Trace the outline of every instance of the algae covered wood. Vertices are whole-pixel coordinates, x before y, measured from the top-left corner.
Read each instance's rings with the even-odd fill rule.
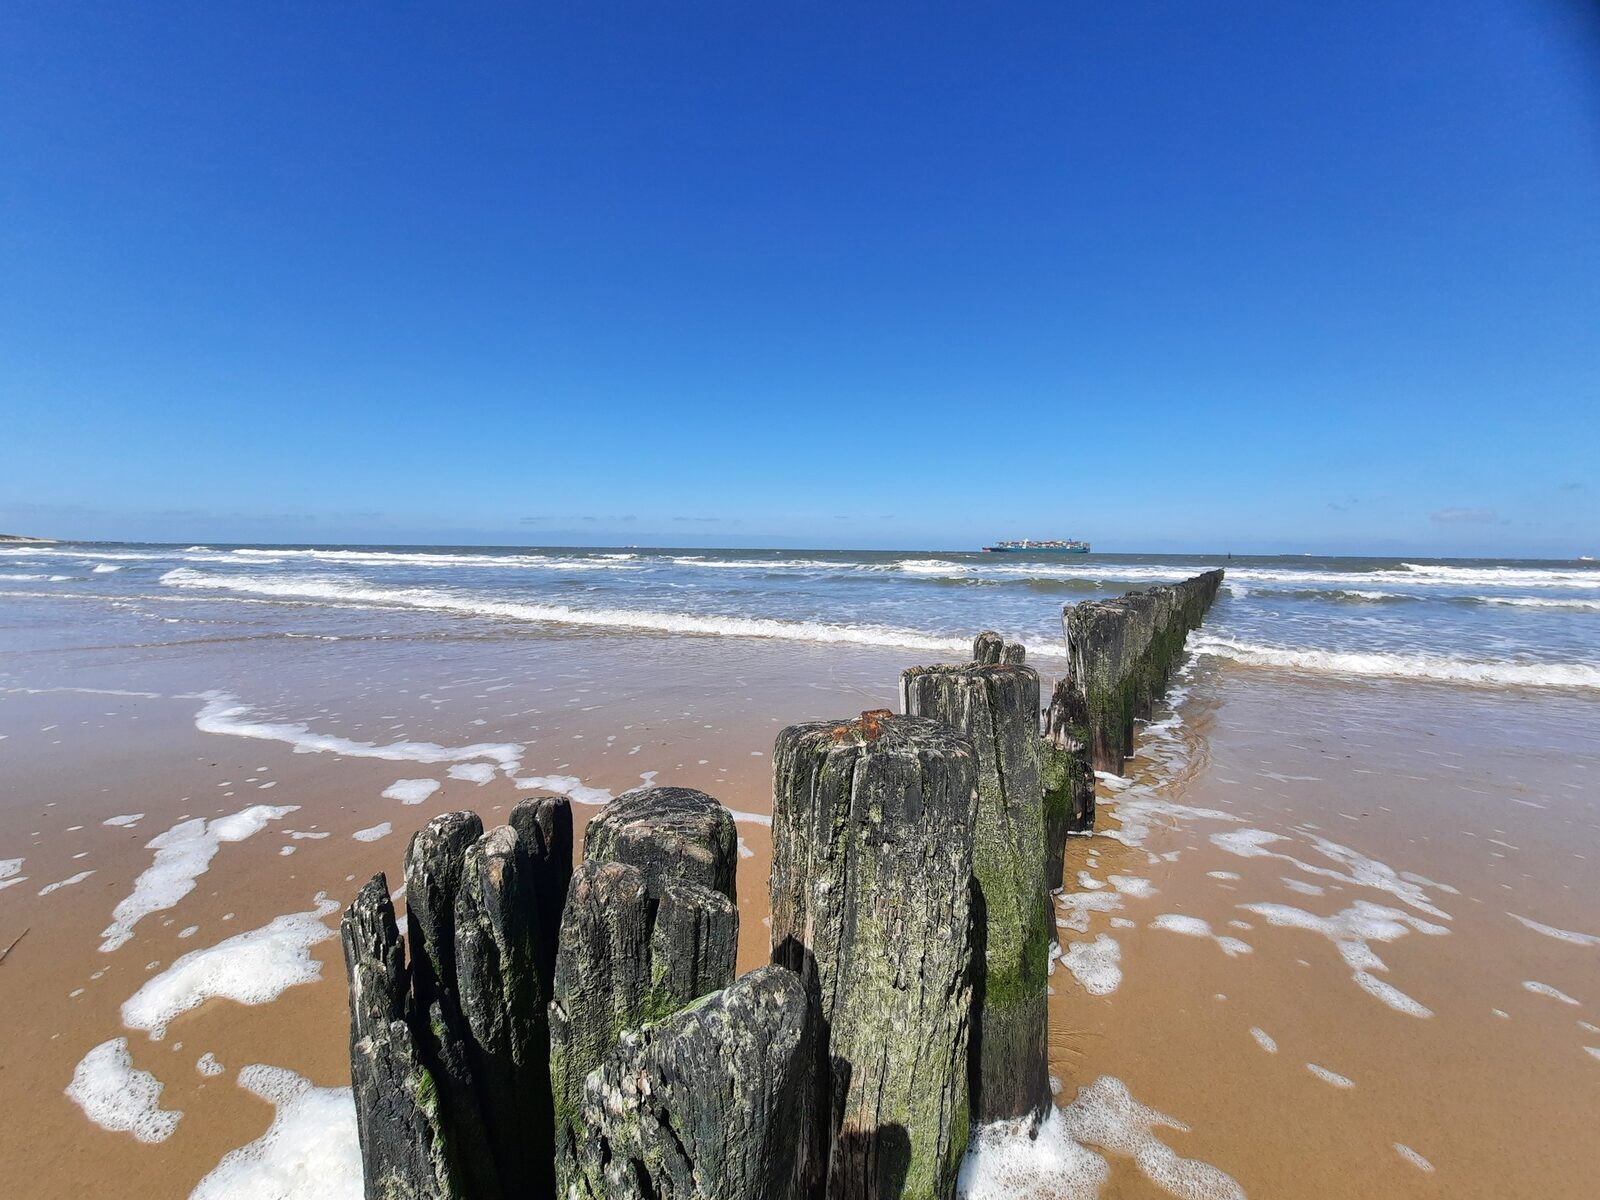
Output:
[[[351,992],[351,1063],[368,1197],[546,1200],[554,1194],[547,997],[538,964],[550,918],[552,881],[570,874],[570,836],[562,859],[560,833],[564,804],[546,812],[549,836],[532,855],[515,829],[507,825],[486,833],[472,812],[442,813],[415,834],[406,853],[409,968],[403,965],[404,953],[383,877],[368,883],[347,911],[342,928]]]
[[[386,879],[381,873],[362,887],[342,918],[341,939],[348,977],[351,1021],[350,1046],[352,1088],[367,1200],[455,1200],[463,1196],[439,1113],[437,1088],[431,1072],[421,1063],[407,1018],[410,981]]]
[[[1181,656],[1187,633],[1198,626],[1221,586],[1224,572],[1215,569],[1182,582],[1129,593],[1111,600],[1085,602],[1064,606],[1063,621],[1072,685],[1080,691],[1088,717],[1088,739],[1093,768],[1120,774],[1134,747],[1135,720],[1149,716]]]
[[[485,833],[467,850],[455,906],[455,934],[458,992],[464,1023],[464,1040],[478,1104],[503,1195],[553,1197],[553,1119],[549,1073],[548,995],[541,985],[536,966],[539,910],[538,865],[523,851],[518,833],[509,825]]]
[[[1093,832],[1096,816],[1095,776],[1089,748],[1088,715],[1083,697],[1067,678],[1057,681],[1047,708],[1040,748],[1041,774],[1045,811],[1047,871],[1052,887],[1058,886],[1064,869],[1064,849],[1069,834]]]
[[[535,869],[533,875],[536,908],[535,923],[535,964],[543,994],[548,999],[552,985],[561,919],[572,873],[574,840],[571,806],[566,797],[543,797],[520,802],[511,811],[508,822],[516,831],[522,849]]]
[[[972,1034],[971,1106],[974,1119],[983,1122],[1043,1115],[1051,1103],[1047,1066],[1046,1014],[1051,923],[1044,796],[1040,774],[1039,679],[1031,667],[1008,664],[982,636],[974,652],[992,657],[990,662],[909,668],[900,675],[901,701],[906,714],[938,720],[968,737],[976,750],[978,804],[973,838],[972,869],[975,879],[974,952],[979,958],[974,974],[976,996]]]
[[[585,861],[574,870],[564,913],[549,1016],[551,1081],[554,1111],[554,1149],[558,1194],[563,1195],[583,1139],[582,1092],[584,1078],[608,1056],[622,1032],[645,1022],[651,985],[649,900],[642,871],[625,863]]]
[[[972,837],[977,808],[977,754],[970,739],[941,722],[873,711],[854,721],[794,725],[780,732],[774,753],[773,860],[770,887],[773,960],[799,973],[816,1002],[826,1032],[825,1069],[818,1091],[823,1130],[836,1129],[825,1175],[828,1197],[904,1196],[908,1200],[951,1197],[969,1135],[968,1046],[972,1000]]]
[[[563,916],[550,1005],[550,1067],[554,1109],[556,1177],[559,1193],[566,1196],[586,1134],[581,1094],[585,1077],[605,1059],[623,1033],[664,1017],[732,981],[739,919],[734,903],[737,841],[730,812],[713,798],[693,789],[657,787],[636,790],[616,799],[591,821],[585,835],[585,861],[574,870]]]
[[[623,1037],[615,1050],[586,1079],[583,1099],[586,1135],[572,1180],[572,1193],[582,1200],[618,1200],[623,1197],[656,1200],[790,1200],[804,1194],[818,1032],[800,977],[779,966],[766,966],[746,975],[680,1013]]]
[[[652,1011],[670,1011],[686,1001],[722,987],[734,975],[739,931],[739,913],[731,900],[721,893],[693,883],[674,880],[666,883],[659,897],[650,944]]]
[[[457,985],[455,926],[455,903],[468,850],[482,834],[482,823],[475,813],[461,811],[437,815],[413,835],[405,855],[407,934],[413,996],[412,1034],[422,1060],[437,1085],[440,1117],[463,1190],[474,1200],[499,1198],[502,1194],[472,1070]]]

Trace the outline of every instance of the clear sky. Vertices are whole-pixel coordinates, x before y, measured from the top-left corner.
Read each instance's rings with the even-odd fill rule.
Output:
[[[1579,0],[944,3],[105,4],[15,0],[0,7],[0,532],[191,541],[350,541],[964,547],[1002,536],[1080,536],[1103,548],[1600,554],[1600,20]]]

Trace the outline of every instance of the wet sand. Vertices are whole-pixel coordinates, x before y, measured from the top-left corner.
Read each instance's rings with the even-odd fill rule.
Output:
[[[1519,924],[1507,912],[1562,930],[1600,933],[1592,873],[1600,832],[1594,797],[1600,710],[1591,700],[1412,686],[1311,684],[1281,673],[1200,667],[1174,720],[1146,734],[1129,783],[1102,782],[1102,835],[1070,844],[1068,892],[1118,896],[1080,914],[1070,896],[1058,903],[1062,949],[1110,937],[1121,955],[1115,991],[1091,996],[1063,960],[1052,974],[1052,1068],[1063,1104],[1101,1075],[1123,1080],[1135,1098],[1191,1127],[1157,1133],[1179,1155],[1215,1165],[1252,1197],[1590,1196],[1600,1192],[1600,1163],[1586,1129],[1600,1095],[1599,1033],[1600,951]],[[256,1007],[217,997],[175,1018],[161,1040],[122,1027],[121,1004],[181,955],[330,898],[342,905],[375,870],[396,884],[408,835],[437,812],[472,807],[489,822],[528,795],[498,770],[487,784],[449,777],[450,765],[295,750],[290,741],[197,729],[207,692],[225,691],[250,711],[232,724],[281,723],[366,745],[512,743],[522,747],[518,777],[558,777],[617,793],[648,778],[703,788],[743,813],[769,813],[771,741],[781,724],[892,705],[906,653],[688,637],[511,638],[328,642],[275,638],[129,649],[80,645],[6,657],[0,703],[0,859],[22,857],[18,884],[0,890],[0,946],[29,929],[0,970],[8,1017],[0,1042],[1,1154],[24,1196],[185,1197],[224,1154],[264,1133],[274,1110],[235,1084],[238,1067],[267,1062],[329,1087],[347,1083],[344,973],[334,936],[310,947],[322,975]],[[226,816],[256,804],[299,806],[240,842],[223,842],[187,897],[138,921],[126,946],[101,953],[102,931],[155,855],[146,843],[186,818]],[[170,1139],[149,1144],[95,1127],[63,1092],[85,1052],[125,1034],[134,1064],[162,1080],[161,1107],[184,1112]],[[1433,1015],[1401,1013],[1358,985],[1335,943],[1318,931],[1278,926],[1240,905],[1284,905],[1324,919],[1364,901],[1435,928],[1368,943],[1387,969],[1367,971]],[[769,838],[762,823],[740,822],[741,971],[764,961]],[[1127,1156],[1107,1153],[1114,1174],[1101,1196],[1167,1196]],[[416,805],[381,795],[400,779],[436,779],[443,786]],[[1198,918],[1249,953],[1164,917]],[[350,836],[387,820],[394,831],[370,843]],[[195,1065],[209,1051],[226,1070],[204,1078]],[[41,897],[39,889],[88,869],[93,875]],[[1306,1069],[1309,1062],[1354,1083],[1338,1088]],[[1567,994],[1577,1005],[1523,987],[1527,980]],[[1431,1173],[1399,1154],[1398,1142],[1428,1161]],[[141,812],[132,828],[102,822]]]
[[[1138,1100],[1192,1125],[1192,1133],[1164,1133],[1177,1153],[1221,1166],[1252,1196],[1584,1197],[1600,1194],[1600,1157],[1582,1128],[1600,1103],[1600,1063],[1590,1052],[1600,996],[1600,941],[1584,946],[1533,931],[1508,912],[1569,931],[1600,932],[1592,869],[1600,828],[1595,792],[1596,711],[1564,699],[1411,687],[1311,685],[1268,672],[1202,673],[1184,705],[1182,736],[1146,742],[1175,776],[1148,794],[1234,819],[1162,814],[1136,848],[1098,837],[1069,845],[1068,868],[1148,879],[1155,895],[1125,898],[1118,916],[1137,927],[1111,928],[1112,914],[1092,914],[1088,934],[1060,930],[1064,942],[1106,934],[1120,942],[1123,977],[1114,994],[1088,997],[1058,963],[1051,1008],[1053,1068],[1070,1096],[1077,1085],[1107,1073],[1123,1080]],[[1365,902],[1449,931],[1368,941],[1387,969],[1368,972],[1431,1011],[1431,1017],[1399,1012],[1360,988],[1335,944],[1320,932],[1276,926],[1241,904],[1283,905],[1325,918]],[[1251,948],[1230,956],[1213,939],[1151,926],[1161,913],[1199,918]],[[1262,854],[1243,858],[1212,841],[1251,828],[1283,835]],[[1120,1159],[1117,1195],[1161,1195]],[[1137,800],[1163,767],[1146,759],[1120,795]],[[1524,980],[1547,984],[1581,1002],[1575,1006],[1525,989]],[[1325,1083],[1307,1063],[1345,1077],[1353,1087]],[[1431,1173],[1401,1155],[1395,1142],[1425,1158]],[[1123,828],[1113,803],[1102,829]],[[1250,1031],[1260,1029],[1277,1049],[1266,1051]],[[1404,875],[1392,879],[1360,855]],[[1406,891],[1410,903],[1374,883]]]

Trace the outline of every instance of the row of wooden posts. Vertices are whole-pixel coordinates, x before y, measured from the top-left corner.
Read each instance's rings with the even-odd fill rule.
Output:
[[[352,1076],[368,1199],[544,1200],[951,1197],[974,1123],[1042,1117],[1051,1103],[1045,1041],[1052,889],[1060,885],[1065,838],[1094,828],[1093,783],[1102,745],[1129,751],[1133,716],[1145,715],[1220,581],[1220,572],[1168,588],[1066,610],[1071,670],[1040,721],[1040,682],[1019,645],[985,632],[967,664],[909,668],[900,678],[902,712],[786,727],[774,748],[771,964],[735,979],[737,838],[730,811],[702,791],[649,786],[616,798],[590,821],[574,867],[572,810],[564,798],[531,799],[514,808],[507,825],[486,832],[474,813],[444,813],[414,835],[405,859],[406,936],[402,939],[384,875],[364,885],[341,927],[350,983]]]

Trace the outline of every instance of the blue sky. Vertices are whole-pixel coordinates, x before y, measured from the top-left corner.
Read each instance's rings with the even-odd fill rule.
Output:
[[[0,8],[0,530],[112,539],[963,547],[1001,536],[1086,536],[1100,548],[1543,554],[1600,552],[1600,26],[1576,0],[1426,3],[1004,4],[80,5],[58,1]]]

